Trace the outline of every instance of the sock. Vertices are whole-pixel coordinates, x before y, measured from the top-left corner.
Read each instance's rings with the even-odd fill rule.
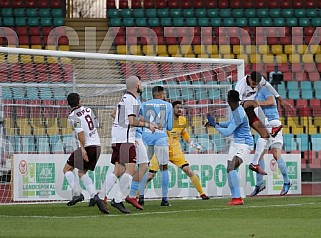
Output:
[[[162,186],[162,200],[167,201],[168,197],[167,199],[169,187],[169,175],[168,170],[163,170],[162,172],[161,170],[162,178],[162,182],[161,180]]]
[[[229,172],[228,174],[228,183],[230,190],[232,198],[236,197],[235,196],[235,193],[232,181],[230,174]]]
[[[116,203],[118,203],[122,202],[123,196],[123,195],[120,189],[119,180],[118,181],[115,186],[115,195],[114,199]]]
[[[283,176],[284,182],[284,183],[288,183],[290,182],[287,170],[286,164],[283,158],[281,157],[277,159],[278,166]]]
[[[75,176],[73,172],[72,171],[68,171],[65,173],[65,177],[68,183],[72,190],[74,189],[75,185]]]
[[[257,107],[256,108],[255,106],[254,111],[256,115],[259,119],[265,126],[269,126],[269,124],[268,120],[263,111],[261,107],[259,106]]]
[[[122,194],[122,195],[126,197],[128,195],[129,195],[130,190],[133,177],[129,174],[128,173],[124,173],[120,178],[119,180],[119,184],[120,190]]]
[[[204,194],[204,192],[199,179],[197,175],[192,175],[194,176],[190,177],[190,179],[193,185],[196,189],[200,195]]]
[[[252,159],[252,164],[257,165],[258,163],[259,159],[264,151],[268,143],[268,140],[267,140],[263,138],[259,138],[257,141],[255,154],[254,155]]]
[[[146,172],[143,177],[139,185],[139,188],[140,196],[144,196],[144,194],[145,188],[147,183],[148,175],[149,172]]]
[[[256,184],[257,186],[261,186],[262,183],[263,185],[263,175],[262,175],[258,173],[256,173]],[[264,170],[265,168],[265,164],[264,159],[260,159],[262,160],[259,160],[259,164],[262,169]]]
[[[236,170],[233,170],[229,172],[231,180],[232,185],[234,189],[234,196],[231,197],[233,198],[239,198],[241,197],[240,190],[238,175]]]
[[[139,188],[140,183],[138,181],[134,181],[134,179],[132,182],[130,191],[129,196],[135,198],[136,196],[136,194]]]
[[[99,197],[100,199],[104,199],[105,196],[107,196],[113,187],[117,180],[117,178],[115,174],[114,173],[110,173],[112,174],[107,175],[103,185],[105,187],[101,190],[105,192],[103,193],[99,193]]]
[[[94,185],[92,181],[92,180],[87,173],[81,177],[81,180],[85,186],[91,198],[93,198],[97,192],[95,189]]]

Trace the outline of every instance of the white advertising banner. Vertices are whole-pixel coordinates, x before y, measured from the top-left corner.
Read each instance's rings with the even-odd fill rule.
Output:
[[[71,191],[63,174],[63,168],[69,155],[57,154],[15,154],[14,161],[14,201],[70,200],[72,196]],[[199,177],[204,190],[208,196],[229,196],[230,193],[227,180],[226,167],[227,155],[217,154],[187,154],[185,158],[189,161],[191,168]],[[198,196],[197,192],[186,175],[174,165],[170,164],[169,169],[170,184],[169,185],[169,197],[184,197],[189,198]],[[265,156],[266,171],[268,175],[263,177],[268,188],[259,194],[266,195],[272,195],[279,194],[283,185],[283,177],[276,163],[271,154]],[[288,194],[301,194],[301,156],[298,154],[287,154],[282,156],[285,159],[292,186]],[[113,171],[113,166],[110,162],[110,155],[104,153],[100,158],[97,164],[95,171],[89,171],[89,175],[92,179],[98,192],[99,192],[106,175]],[[239,171],[241,191],[243,196],[249,195],[253,191],[255,184],[255,174],[248,169],[249,160],[240,166]],[[161,176],[158,172],[145,191],[145,198],[161,198]],[[84,192],[83,193],[87,199],[90,197],[81,183]],[[111,199],[114,195],[114,188],[108,196]]]

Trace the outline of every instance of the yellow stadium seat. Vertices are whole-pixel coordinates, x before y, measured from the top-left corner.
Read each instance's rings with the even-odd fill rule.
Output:
[[[21,55],[20,59],[23,64],[28,64],[32,62],[32,59],[31,61],[32,57],[31,55]]]
[[[230,54],[231,52],[231,46],[229,45],[220,45],[219,48],[219,53],[225,55],[226,54]]]
[[[197,54],[205,54],[205,46],[203,45],[195,45],[193,46],[194,50],[194,53]]]
[[[296,46],[297,48],[297,53],[300,54],[305,54],[307,51],[307,47],[308,49],[307,45],[298,45]]]
[[[19,134],[23,136],[27,135],[31,135],[31,128],[28,122],[29,119],[27,118],[17,118],[16,121],[17,122],[17,126],[19,129]]]
[[[9,118],[6,118],[5,122],[6,132],[7,135],[15,135],[16,133],[13,119]]]
[[[222,57],[224,59],[235,59],[235,55],[233,54],[223,54]]]
[[[166,45],[156,45],[156,50],[157,54],[161,55],[162,54],[168,54]]]
[[[250,62],[253,63],[261,63],[261,55],[257,54],[251,54],[250,57]]]
[[[269,46],[270,45],[259,45],[258,47],[258,51],[259,53],[264,55],[265,54],[269,54],[270,53]]]
[[[31,49],[42,49],[42,46],[40,45],[31,45]]]
[[[212,54],[211,53],[210,58],[220,58],[221,57],[220,54]]]
[[[204,53],[202,54],[198,54],[198,58],[211,58],[211,55],[207,54],[208,53]]]
[[[178,45],[169,45],[168,48],[168,54],[175,55],[179,53],[180,53],[178,49]]]
[[[59,48],[60,51],[70,51],[70,46],[68,45],[60,45]]]
[[[199,127],[203,126],[202,120],[202,116],[192,116],[191,118],[190,125],[195,127]]]
[[[209,54],[218,54],[218,46],[216,45],[207,45],[206,48],[206,52]]]
[[[179,53],[176,54],[170,56],[175,57],[183,57],[185,56]]]
[[[272,45],[272,54],[282,54],[283,53],[283,49],[282,45]]]
[[[31,118],[30,121],[31,126],[33,129],[33,135],[43,135],[47,134],[45,132],[45,128],[43,123],[43,119],[41,118]]]
[[[196,55],[192,53],[188,53],[190,54],[186,54],[185,57],[188,58],[196,58]]]
[[[68,134],[72,134],[73,132],[71,127],[67,127],[69,128],[62,128],[62,134],[64,135]]]
[[[129,48],[129,53],[135,55],[141,55],[142,51],[141,53],[141,49],[140,45],[130,45]]]
[[[245,48],[245,52],[248,54],[256,54],[257,53],[256,50],[256,46],[254,45],[246,45]]]
[[[25,48],[29,49],[29,45],[19,45],[19,48]]]
[[[314,59],[312,54],[310,54],[306,53],[308,54],[303,54],[302,57],[302,62],[305,63],[314,63]]]
[[[300,55],[298,54],[291,54],[293,55],[289,55],[289,59],[290,63],[301,63]]]
[[[154,45],[143,45],[143,53],[146,55],[156,55],[156,53]]]
[[[118,54],[127,54],[127,49],[126,45],[118,45],[116,49]]]
[[[295,45],[285,45],[284,49],[285,47],[284,52],[287,54],[292,54],[296,52],[295,47]]]
[[[33,56],[34,60],[34,63],[39,64],[43,64],[44,62],[44,56]]]
[[[245,53],[245,49],[243,45],[233,45],[233,53],[239,55],[240,54],[244,54]]]
[[[61,63],[66,64],[70,64],[72,61],[72,59],[68,57],[61,57],[60,59]]]
[[[299,126],[292,126],[292,134],[296,134],[295,135],[299,134],[303,134],[304,130],[303,131],[303,127]]]
[[[284,126],[282,129],[283,136],[285,134],[289,134],[290,133],[290,129],[289,126]]]
[[[59,129],[57,125],[57,123],[54,124],[49,126],[48,126],[47,130],[47,134],[50,135],[58,135],[59,133]],[[50,118],[49,119],[50,121]]]
[[[279,54],[275,56],[275,59],[276,63],[280,64],[284,64],[287,63],[287,55],[285,54]]]
[[[321,53],[321,49],[320,45],[309,45],[308,48],[309,48],[309,52],[312,54],[320,54]]]
[[[55,45],[46,45],[45,48],[47,50],[57,50],[58,47]]]
[[[270,54],[265,54],[267,55],[263,55],[263,63],[268,64],[273,64],[274,62],[274,55]]]
[[[9,63],[18,63],[18,55],[14,54],[9,54],[7,60]]]
[[[191,135],[193,134],[193,129],[190,125],[190,127],[187,127],[186,130],[190,136]]]
[[[237,59],[243,59],[245,64],[249,63],[249,58],[247,54],[239,54],[241,55],[237,55]]]
[[[193,53],[192,46],[190,45],[181,45],[180,48],[180,52],[183,54],[187,55],[188,54],[192,54]]]
[[[315,57],[315,62],[317,63],[321,63],[321,54],[316,54]]]
[[[1,64],[3,62],[5,62],[5,55],[1,54],[0,55],[0,60]]]
[[[168,57],[170,56],[166,53],[160,53],[162,54],[158,54],[158,56],[163,57]]]

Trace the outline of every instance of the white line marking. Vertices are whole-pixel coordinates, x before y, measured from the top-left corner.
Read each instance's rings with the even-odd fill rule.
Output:
[[[38,215],[32,216],[24,216],[4,215],[0,215],[0,218],[31,218],[52,219],[72,219],[93,218],[110,217],[131,216],[142,216],[149,215],[166,214],[185,213],[194,212],[215,211],[231,210],[235,207],[226,207],[224,208],[218,208],[200,209],[178,210],[174,211],[152,212],[147,212],[128,214],[121,214],[113,215],[115,214],[103,215],[104,214],[99,215],[83,216],[85,215],[79,216],[40,216],[42,215],[36,216]],[[238,208],[243,209],[263,208],[276,207],[294,207],[308,205],[315,205],[320,203],[311,202],[311,203],[289,204],[281,204],[257,206],[237,206]]]

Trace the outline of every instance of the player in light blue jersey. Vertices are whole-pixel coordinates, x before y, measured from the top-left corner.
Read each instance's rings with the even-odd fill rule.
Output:
[[[262,109],[269,122],[269,126],[266,128],[270,131],[274,127],[280,126],[281,124],[280,120],[277,106],[275,98],[273,94],[267,89],[264,86],[258,93],[255,98]],[[287,170],[286,164],[284,160],[281,156],[281,152],[283,144],[283,140],[282,129],[274,138],[270,138],[269,144],[273,154],[273,158],[277,161],[279,168],[283,176],[284,181],[284,185],[280,193],[281,197],[287,194],[291,186]],[[266,187],[263,181],[263,176],[259,174],[256,174],[256,185],[254,191],[250,194],[251,197],[255,196],[259,193],[266,188]],[[263,170],[265,166],[263,157],[266,152],[260,157],[259,164]]]
[[[206,115],[208,121],[204,126],[212,126],[221,133],[226,136],[234,135],[234,137],[232,142],[230,146],[229,155],[227,164],[228,182],[232,197],[232,200],[226,205],[231,206],[238,205],[242,205],[245,203],[241,197],[240,187],[239,182],[239,178],[237,172],[238,167],[243,163],[243,160],[247,159],[250,153],[253,149],[254,144],[252,134],[251,136],[249,121],[245,111],[242,106],[239,105],[239,95],[238,91],[234,90],[230,90],[228,93],[228,97],[227,101],[232,110],[230,114],[229,120],[225,122],[216,123],[211,115],[209,114]]]
[[[142,136],[144,141],[147,146],[147,153],[149,161],[150,161],[155,153],[156,158],[158,161],[162,176],[162,199],[161,206],[169,206],[168,197],[167,199],[169,184],[168,164],[169,160],[169,148],[167,130],[172,130],[173,124],[173,112],[172,105],[164,100],[165,96],[164,88],[161,86],[155,86],[152,90],[153,99],[146,102],[142,103],[141,109],[141,113],[144,118],[154,124],[158,125],[158,129],[153,133],[149,130],[147,128],[143,128]],[[142,183],[146,183],[146,180],[143,179]],[[140,186],[144,186],[143,184]]]

